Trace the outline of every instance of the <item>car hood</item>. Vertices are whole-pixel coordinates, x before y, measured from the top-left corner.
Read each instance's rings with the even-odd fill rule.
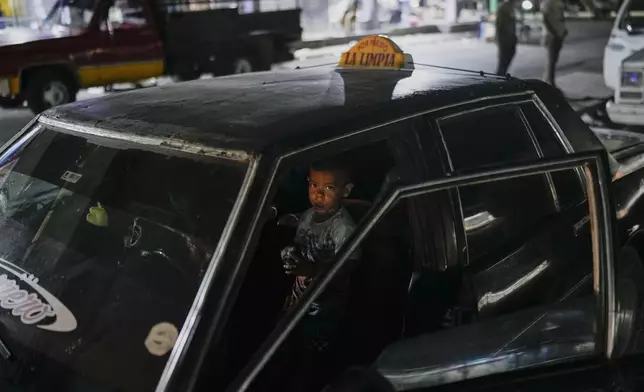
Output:
[[[32,42],[65,37],[69,35],[68,31],[60,30],[43,30],[21,27],[16,27],[14,28],[7,28],[0,30],[0,47],[14,45],[18,45]]]

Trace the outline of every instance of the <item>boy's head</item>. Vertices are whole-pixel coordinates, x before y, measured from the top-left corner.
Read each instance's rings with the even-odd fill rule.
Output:
[[[339,161],[319,161],[310,166],[308,181],[308,188],[309,200],[316,214],[320,216],[331,216],[339,210],[343,199],[348,197],[353,187],[351,180],[351,175],[348,167]]]

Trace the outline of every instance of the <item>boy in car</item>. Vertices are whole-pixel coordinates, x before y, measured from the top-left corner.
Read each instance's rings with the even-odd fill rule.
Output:
[[[308,196],[312,207],[301,215],[295,238],[295,245],[284,248],[281,254],[286,274],[296,276],[292,291],[287,300],[286,306],[291,307],[299,300],[311,282],[333,259],[335,255],[354,230],[356,225],[347,211],[342,205],[342,201],[349,196],[353,187],[349,170],[340,162],[318,162],[310,167],[308,179]],[[343,317],[347,303],[351,266],[345,266],[334,278],[331,283],[312,305],[294,332],[296,344],[308,363],[313,358],[321,359],[338,332],[338,327]],[[360,257],[355,251],[348,262],[353,263]]]

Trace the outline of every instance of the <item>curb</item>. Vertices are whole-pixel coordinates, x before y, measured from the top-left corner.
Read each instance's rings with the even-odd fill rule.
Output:
[[[380,33],[390,36],[401,36],[413,34],[455,33],[478,31],[480,22],[472,22],[470,23],[448,25],[426,25],[415,27],[396,29]],[[329,46],[346,44],[377,33],[371,34],[363,34],[340,37],[333,37],[319,40],[301,41],[294,43],[290,46],[292,50],[305,49],[315,49]]]

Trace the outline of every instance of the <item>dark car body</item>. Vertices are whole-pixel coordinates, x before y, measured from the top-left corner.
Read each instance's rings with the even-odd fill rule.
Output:
[[[126,150],[172,151],[186,157],[243,161],[248,167],[230,212],[211,219],[227,220],[213,256],[193,286],[194,299],[180,327],[181,333],[171,354],[164,356],[165,370],[131,375],[144,386],[158,379],[158,391],[223,390],[245,366],[255,366],[250,357],[276,322],[263,316],[282,267],[278,252],[253,264],[255,247],[280,247],[279,234],[267,242],[263,236],[285,211],[271,200],[281,190],[277,181],[298,165],[326,155],[385,139],[395,149],[405,171],[405,187],[465,175],[485,169],[505,168],[583,154],[607,155],[603,144],[578,117],[560,94],[544,83],[455,71],[417,70],[304,69],[291,72],[258,73],[147,89],[56,107],[44,113],[6,146],[9,150],[37,126]],[[394,342],[385,338],[360,360],[363,367],[372,365],[401,389],[418,390],[476,378],[475,383],[496,382],[491,388],[526,389],[525,377],[533,377],[535,386],[557,390],[589,390],[562,382],[559,372],[590,372],[586,386],[600,390],[618,379],[614,373],[595,370],[610,367],[601,350],[591,356],[591,367],[583,350],[597,348],[592,321],[596,314],[595,302],[584,302],[584,295],[593,293],[593,266],[579,261],[592,259],[595,247],[589,238],[593,231],[586,191],[588,177],[580,170],[546,173],[514,192],[491,185],[471,207],[516,225],[542,213],[545,218],[518,235],[477,213],[470,217],[461,194],[453,189],[436,196],[420,212],[408,218],[421,228],[419,244],[430,244],[436,251],[420,266],[409,266],[410,271],[386,274],[379,289],[382,301],[368,319],[373,331],[390,327],[398,337],[416,339],[411,326],[423,324],[412,309],[422,303],[412,298],[413,286],[449,280],[456,274],[468,282],[476,316],[480,322],[447,332],[462,344],[441,347],[436,340]],[[603,218],[616,225],[615,248],[631,245],[638,253],[643,251],[641,184],[643,176],[636,166],[612,185],[608,171],[600,173],[603,186],[613,191],[617,207],[630,206],[616,221],[608,212]],[[568,362],[534,370],[529,359],[521,366],[512,365],[453,378],[440,364],[470,367],[469,358],[481,366],[481,356],[506,350],[549,363],[549,354]],[[98,373],[75,362],[80,356],[61,366],[54,357],[34,362],[32,374],[41,380],[65,380],[70,369],[91,381],[116,388],[117,366],[107,366]],[[414,384],[395,383],[395,376],[424,367],[437,366],[439,377]],[[401,314],[386,309],[398,287],[404,287],[406,310]],[[533,330],[551,346],[527,347],[516,337]],[[22,392],[37,382],[9,374],[0,380]],[[533,314],[514,313],[531,306],[546,308],[563,304],[536,323]],[[494,162],[477,162],[482,144],[498,152]],[[475,257],[473,249],[498,242],[498,252]],[[509,154],[519,150],[519,140],[525,140],[531,152],[524,157]],[[513,141],[488,136],[498,124]],[[0,327],[0,338],[21,347],[23,337],[4,336]],[[262,298],[246,296],[249,287],[261,287]],[[93,343],[84,340],[73,347],[80,354]],[[122,348],[135,359],[141,346]],[[473,384],[456,384],[444,387],[471,390]],[[473,351],[466,343],[489,340]],[[57,336],[41,335],[42,342],[55,342]],[[77,311],[92,305],[79,300]],[[382,190],[391,192],[401,185],[392,184]],[[145,309],[129,328],[146,317]],[[357,333],[348,345],[361,341]],[[194,194],[206,192],[195,185]],[[401,281],[387,286],[386,279]]]

